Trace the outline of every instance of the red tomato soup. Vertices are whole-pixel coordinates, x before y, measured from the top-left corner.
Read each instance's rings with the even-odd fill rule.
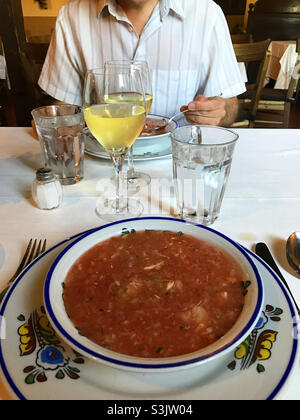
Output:
[[[99,243],[87,252],[71,267],[64,285],[64,300],[67,313],[73,323],[80,332],[94,342],[113,351],[128,355],[151,358],[175,356],[190,353],[205,347],[218,340],[234,325],[242,310],[244,303],[244,287],[245,275],[235,260],[223,251],[205,242],[186,234],[163,231],[153,231],[149,230],[124,234]]]

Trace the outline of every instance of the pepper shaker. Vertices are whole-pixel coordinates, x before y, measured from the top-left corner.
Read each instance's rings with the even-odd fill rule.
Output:
[[[62,187],[60,182],[55,176],[52,170],[48,168],[41,168],[36,171],[36,177],[33,182],[32,187],[32,196],[37,206],[41,209],[45,210],[49,210],[57,208],[62,202],[63,194]]]

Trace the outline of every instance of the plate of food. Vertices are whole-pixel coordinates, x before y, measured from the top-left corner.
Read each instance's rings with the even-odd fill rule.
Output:
[[[89,232],[86,232],[53,247],[30,264],[13,284],[4,299],[0,311],[1,319],[6,320],[6,337],[0,341],[0,375],[12,399],[29,400],[103,400],[108,405],[117,400],[166,400],[244,400],[279,399],[284,398],[290,381],[297,369],[299,357],[298,325],[296,311],[289,293],[274,272],[259,258],[249,251],[245,250],[258,270],[263,282],[264,290],[264,301],[259,320],[244,342],[217,360],[187,369],[155,373],[133,372],[109,366],[79,354],[57,335],[51,322],[46,313],[43,301],[43,293],[44,281],[53,263],[72,243]],[[124,240],[127,241],[132,233],[125,233]],[[129,228],[129,224],[125,221],[123,227]]]
[[[170,132],[177,128],[178,124],[176,121],[173,121],[165,127],[165,123],[170,118],[153,114],[149,114],[146,120],[146,123],[140,137],[134,142],[133,151],[134,160],[147,160],[165,158],[171,156],[172,152]],[[89,155],[100,158],[110,159],[110,157],[98,141],[93,137],[88,128],[83,130],[82,135],[84,139],[85,147],[85,152]],[[151,131],[155,128],[155,132]],[[162,129],[158,128],[162,127]]]

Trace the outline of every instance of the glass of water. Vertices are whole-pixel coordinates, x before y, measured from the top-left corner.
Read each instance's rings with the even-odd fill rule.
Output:
[[[180,217],[192,220],[205,225],[210,225],[218,218],[226,186],[230,172],[234,149],[239,136],[233,131],[221,127],[189,125],[180,127],[175,130],[171,133],[173,160],[173,171],[176,200],[177,207],[176,212]]]
[[[54,105],[37,108],[31,112],[33,116],[41,147],[44,157],[46,167],[52,169],[55,174],[64,186],[74,184],[82,180],[84,173],[84,143],[81,137],[81,132],[85,125],[84,120],[83,113],[80,107],[71,105]]]

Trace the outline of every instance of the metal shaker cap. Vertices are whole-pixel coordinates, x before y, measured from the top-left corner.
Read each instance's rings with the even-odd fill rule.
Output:
[[[50,181],[55,179],[55,178],[54,174],[52,170],[48,168],[41,168],[36,171],[36,177],[38,181]]]

